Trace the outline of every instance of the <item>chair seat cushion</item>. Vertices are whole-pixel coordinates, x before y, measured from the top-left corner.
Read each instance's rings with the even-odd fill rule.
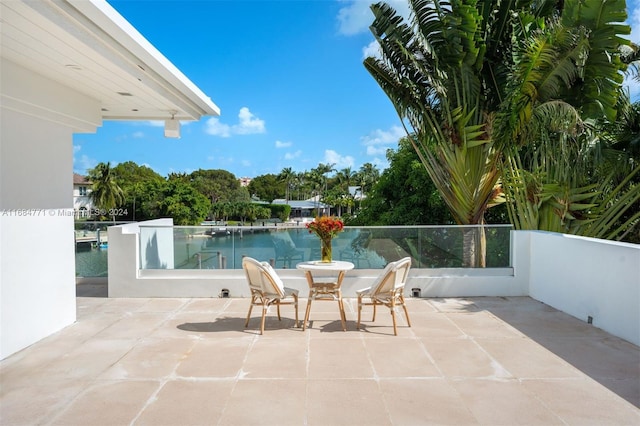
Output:
[[[355,291],[359,295],[365,295],[371,291],[372,287],[368,287],[366,288]]]
[[[297,295],[299,291],[297,289],[287,288],[289,287],[284,287],[284,291],[286,296]]]

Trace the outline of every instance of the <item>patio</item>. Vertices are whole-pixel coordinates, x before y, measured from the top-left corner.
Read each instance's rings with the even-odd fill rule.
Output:
[[[315,303],[311,315],[311,329],[293,328],[293,307],[282,307],[283,321],[279,323],[272,308],[263,337],[259,335],[259,312],[254,312],[248,328],[243,327],[249,299],[104,298],[104,286],[78,286],[77,323],[1,361],[0,423],[8,425],[248,425],[253,424],[276,425],[555,424],[640,424],[640,348],[528,297],[433,299],[408,299],[412,327],[408,329],[401,314],[397,338],[393,336],[389,311],[380,308],[375,324],[370,322],[371,309],[363,311],[364,329],[355,330],[355,299],[346,299],[347,332],[342,331],[335,303]],[[307,299],[301,299],[300,312],[304,312]]]

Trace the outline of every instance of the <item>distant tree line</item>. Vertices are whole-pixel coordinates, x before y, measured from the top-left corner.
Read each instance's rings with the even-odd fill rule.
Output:
[[[357,173],[348,168],[337,171],[330,164],[322,164],[310,171],[296,173],[290,168],[284,168],[280,174],[268,174],[255,177],[246,188],[241,186],[237,177],[226,170],[198,170],[191,173],[171,173],[166,178],[149,168],[128,160],[113,167],[108,163],[101,163],[88,172],[88,178],[93,184],[91,196],[95,205],[102,210],[109,211],[115,208],[126,213],[117,217],[104,217],[100,219],[125,221],[130,220],[139,221],[165,217],[172,217],[176,225],[189,225],[198,224],[205,220],[236,220],[242,223],[273,218],[284,221],[288,219],[292,208],[286,204],[271,204],[275,199],[300,200],[316,197],[321,201],[334,207],[335,214],[349,216],[362,206],[356,201],[365,197],[378,181],[380,174],[377,168],[370,163],[363,165]]]

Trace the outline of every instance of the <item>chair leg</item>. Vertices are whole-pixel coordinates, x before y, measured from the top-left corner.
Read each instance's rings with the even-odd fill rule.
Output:
[[[279,321],[281,321],[280,306],[280,300],[277,300],[276,302],[277,310],[277,314]]]
[[[306,328],[306,327],[309,317],[311,304],[312,302],[313,297],[310,293],[308,300],[307,299],[307,304],[305,316],[303,323],[303,332]]]
[[[293,296],[294,300],[295,316],[295,326],[297,329],[299,321],[298,316],[298,295],[294,293]]]
[[[395,306],[395,299],[392,299],[390,307],[392,319],[393,321],[394,335],[397,336],[397,327],[396,323]]]
[[[342,297],[340,292],[338,295],[338,303],[340,311],[341,320],[343,331],[346,331],[346,317]]]
[[[264,333],[266,316],[268,306],[266,301],[263,301],[262,317],[261,324],[261,329],[260,333],[261,335]]]
[[[405,302],[404,298],[401,294],[400,299],[400,300],[402,304],[405,315],[407,322],[408,326],[411,327],[411,324],[408,312]]]
[[[358,304],[358,315],[356,328],[359,329],[360,329],[361,316],[363,296],[359,294],[357,302]]]
[[[376,312],[376,302],[377,301],[373,300],[373,313],[372,322],[375,322]]]
[[[253,306],[255,302],[255,295],[252,295],[252,296],[249,309],[248,312],[245,324],[245,328],[248,327],[249,321]]]

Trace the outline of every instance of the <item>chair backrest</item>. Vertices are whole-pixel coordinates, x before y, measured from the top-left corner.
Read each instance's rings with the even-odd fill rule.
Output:
[[[388,293],[403,288],[405,285],[411,265],[411,257],[406,257],[388,264],[374,283],[371,288],[371,294],[374,295]]]
[[[277,297],[281,298],[285,296],[284,285],[282,281],[270,264],[266,262],[262,262],[250,257],[244,257],[242,263],[247,279],[250,288],[259,292],[266,297]]]
[[[403,286],[405,285],[407,280],[409,271],[411,267],[412,262],[410,257],[406,257],[396,261],[396,286],[402,285]]]

